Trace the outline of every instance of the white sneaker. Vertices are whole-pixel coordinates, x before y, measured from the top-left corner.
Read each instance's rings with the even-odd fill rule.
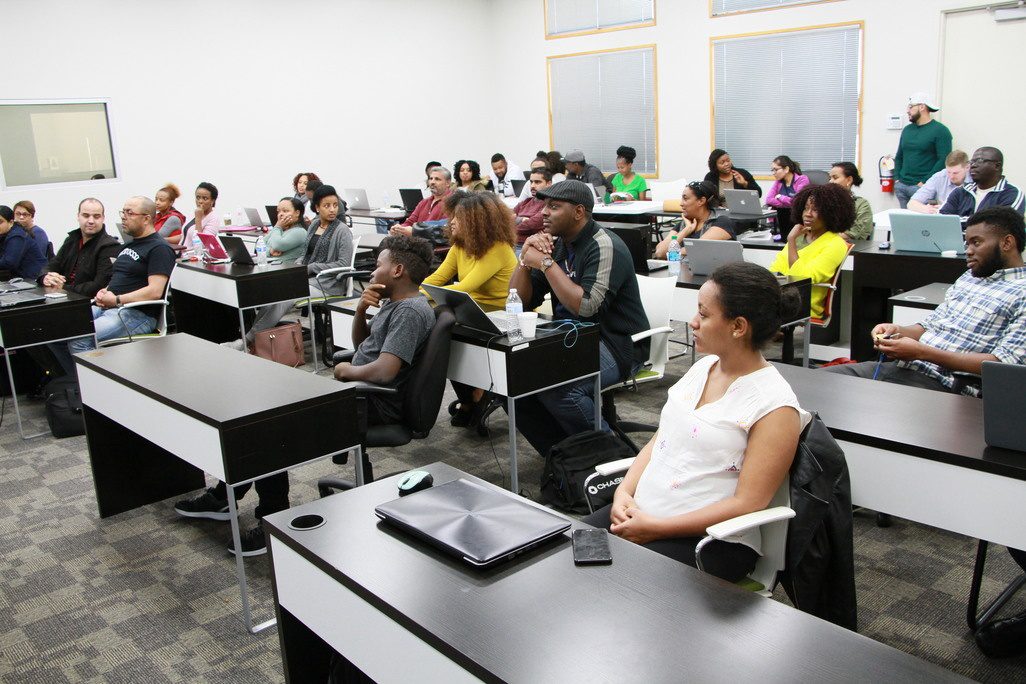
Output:
[[[237,351],[246,352],[248,351],[246,343],[243,339],[239,339],[235,340],[221,343],[220,347],[221,346],[232,349]]]

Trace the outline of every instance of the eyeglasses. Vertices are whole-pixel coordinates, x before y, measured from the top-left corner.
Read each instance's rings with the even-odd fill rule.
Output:
[[[997,159],[983,158],[974,158],[970,160],[970,164],[977,164],[977,165],[985,163],[992,163],[996,164],[998,161]]]
[[[120,210],[121,217],[134,216],[146,216],[150,214],[148,214],[141,212],[137,212],[129,210],[124,209]]]
[[[32,215],[27,212],[16,212],[18,211],[14,212],[14,216],[17,218],[27,218],[31,216]]]

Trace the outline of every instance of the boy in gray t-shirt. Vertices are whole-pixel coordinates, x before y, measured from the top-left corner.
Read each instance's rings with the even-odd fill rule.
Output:
[[[404,236],[393,236],[382,241],[376,268],[358,304],[353,322],[352,337],[357,349],[351,363],[341,363],[334,368],[335,379],[347,381],[363,381],[398,389],[398,394],[385,396],[370,394],[367,398],[368,425],[396,422],[402,419],[403,388],[417,353],[428,337],[435,321],[433,310],[419,290],[420,284],[429,273],[433,254],[430,243],[423,239]],[[368,322],[365,313],[370,306],[380,307],[379,312]]]

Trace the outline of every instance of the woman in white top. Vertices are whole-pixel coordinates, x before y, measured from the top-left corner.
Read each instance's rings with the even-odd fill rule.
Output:
[[[617,535],[694,566],[696,545],[710,525],[765,508],[788,472],[802,430],[812,417],[799,406],[795,395],[778,371],[763,358],[760,348],[773,337],[782,320],[791,320],[801,305],[793,289],[783,293],[772,273],[753,263],[733,263],[717,269],[699,291],[699,309],[691,324],[697,349],[705,354],[670,391],[660,417],[659,430],[641,451],[616,490],[612,504],[585,518],[586,523],[606,527]],[[738,581],[751,572],[762,549],[759,530],[744,534],[737,543],[714,541],[702,548],[703,569],[729,581]]]

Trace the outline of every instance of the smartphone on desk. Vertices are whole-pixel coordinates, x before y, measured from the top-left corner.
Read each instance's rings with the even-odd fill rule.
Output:
[[[600,528],[589,528],[587,529],[575,529],[572,534],[573,557],[575,565],[586,565],[611,564],[612,560],[608,542],[608,531]]]

